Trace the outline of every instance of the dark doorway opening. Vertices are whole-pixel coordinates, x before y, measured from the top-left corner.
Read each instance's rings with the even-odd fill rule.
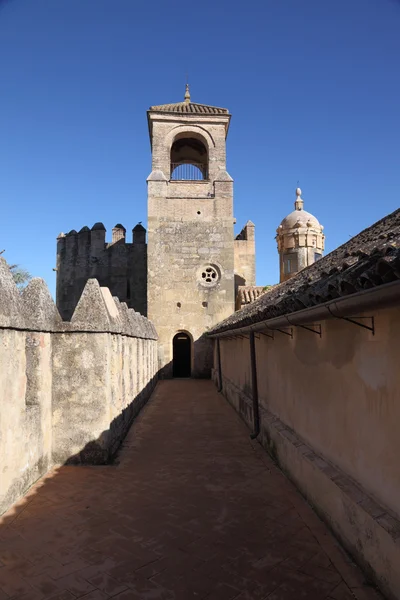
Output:
[[[179,378],[190,377],[191,375],[191,340],[188,334],[182,332],[175,335],[173,339],[173,377]]]

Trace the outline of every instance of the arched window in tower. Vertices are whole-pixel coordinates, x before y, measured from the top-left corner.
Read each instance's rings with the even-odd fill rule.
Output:
[[[206,143],[202,138],[193,133],[181,134],[176,137],[171,148],[171,174],[170,179],[173,181],[185,181],[208,180],[208,152]]]

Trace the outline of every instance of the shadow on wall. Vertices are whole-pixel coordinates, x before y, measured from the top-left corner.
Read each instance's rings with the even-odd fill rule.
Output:
[[[173,362],[158,371],[157,334],[151,322],[112,296],[108,288],[101,288],[96,279],[88,280],[70,322],[62,320],[44,281],[34,278],[20,296],[5,261],[0,258],[0,387],[1,409],[0,432],[0,454],[2,458],[0,482],[0,515],[22,497],[33,483],[42,477],[52,468],[59,465],[104,465],[111,462],[134,419],[149,398],[159,377],[173,377]],[[212,355],[211,341],[203,336],[191,344],[191,376],[196,377],[196,362],[192,358],[209,365],[211,371]]]
[[[117,224],[113,229],[111,242],[106,242],[106,229],[102,223],[96,223],[90,230],[86,225],[78,232],[73,230],[66,234],[60,234],[57,239],[57,280],[56,291],[58,308],[63,319],[69,320],[72,316],[86,283],[90,279],[97,279],[101,285],[110,289],[113,296],[117,296],[121,302],[126,302],[129,308],[135,309],[143,315],[147,315],[147,246],[145,238],[146,232],[142,225],[138,224],[132,231],[132,243],[126,242],[126,231],[122,224]]]
[[[62,321],[44,281],[34,278],[20,296],[5,261],[0,258],[0,383],[1,405],[0,436],[1,473],[0,480],[0,514],[21,497],[32,484],[55,465],[70,464],[105,464],[111,460],[135,416],[149,397],[157,379],[157,335],[151,322],[111,296],[109,288],[101,288],[96,280],[88,281],[70,322]]]
[[[246,280],[241,276],[235,273],[234,278],[234,295],[235,299],[237,298],[239,287],[242,286],[246,285]]]
[[[89,460],[100,465],[97,449],[105,440],[99,439],[88,443],[79,454],[67,461],[68,467],[62,466],[52,469],[32,485],[27,493],[0,516],[0,597],[32,600],[36,598],[73,598],[72,591],[79,594],[95,593],[102,597],[103,582],[94,579],[104,577],[105,569],[115,577],[106,574],[108,586],[113,586],[112,591],[119,587],[122,592],[125,587],[117,578],[123,572],[115,573],[111,570],[129,563],[128,575],[143,565],[137,565],[139,558],[145,564],[153,559],[152,549],[141,545],[134,536],[133,524],[138,515],[132,508],[132,501],[136,497],[132,491],[132,483],[135,479],[136,462],[131,462],[123,469],[118,465],[88,467],[72,466]],[[112,423],[110,429],[127,430],[134,417],[146,401],[153,388],[154,379],[141,394]],[[140,513],[151,524],[146,508],[148,501],[143,489],[139,493],[144,499],[144,505],[139,499]],[[127,488],[131,495],[126,497]]]
[[[199,377],[193,371],[193,356],[200,355],[205,358],[208,369],[201,378],[210,380],[211,376],[213,353],[212,341],[204,335],[194,342],[190,341],[189,357],[190,355],[189,372],[181,371],[180,361],[186,363],[187,357],[179,355],[157,372],[150,380],[143,389],[134,399],[110,424],[109,429],[105,430],[98,438],[87,443],[82,450],[65,460],[64,465],[90,464],[95,465],[102,465],[111,463],[115,457],[134,420],[149,399],[154,389],[158,379],[183,378]]]
[[[102,432],[99,437],[86,443],[82,450],[72,455],[65,460],[64,465],[103,465],[112,464],[127,434],[135,419],[149,399],[156,385],[158,377],[156,373],[150,380],[140,394],[138,394],[128,406],[124,408],[120,414],[112,420],[108,429]]]
[[[155,374],[145,387],[119,415],[112,420],[108,429],[104,430],[98,437],[89,441],[77,452],[68,456],[62,464],[56,464],[55,470],[61,466],[76,465],[99,466],[109,465],[113,463],[124,440],[135,419],[150,398],[157,383],[157,374]],[[35,484],[53,470],[54,465],[50,456],[46,453],[42,454],[39,446],[37,456],[25,476],[16,471],[14,480],[8,489],[0,497],[0,524],[2,523],[1,514],[12,508],[13,504],[18,503],[30,487]],[[7,469],[7,465],[4,460],[2,467]]]

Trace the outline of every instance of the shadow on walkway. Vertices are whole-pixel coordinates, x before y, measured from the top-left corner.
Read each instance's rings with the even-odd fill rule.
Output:
[[[248,430],[210,381],[200,380],[160,381],[151,399],[132,426],[113,466],[66,466],[52,471],[32,487],[28,494],[0,519],[0,599],[37,600],[107,599],[126,600],[187,600],[191,598],[214,600],[292,600],[301,598],[343,600],[372,597],[362,587],[362,579],[356,568],[348,561],[326,529],[292,486],[257,444],[250,441]]]

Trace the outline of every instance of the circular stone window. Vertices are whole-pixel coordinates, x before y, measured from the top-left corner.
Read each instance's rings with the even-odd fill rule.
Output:
[[[208,287],[215,285],[220,279],[220,274],[219,270],[216,266],[212,265],[207,265],[202,268],[200,272],[200,280],[202,284]]]

